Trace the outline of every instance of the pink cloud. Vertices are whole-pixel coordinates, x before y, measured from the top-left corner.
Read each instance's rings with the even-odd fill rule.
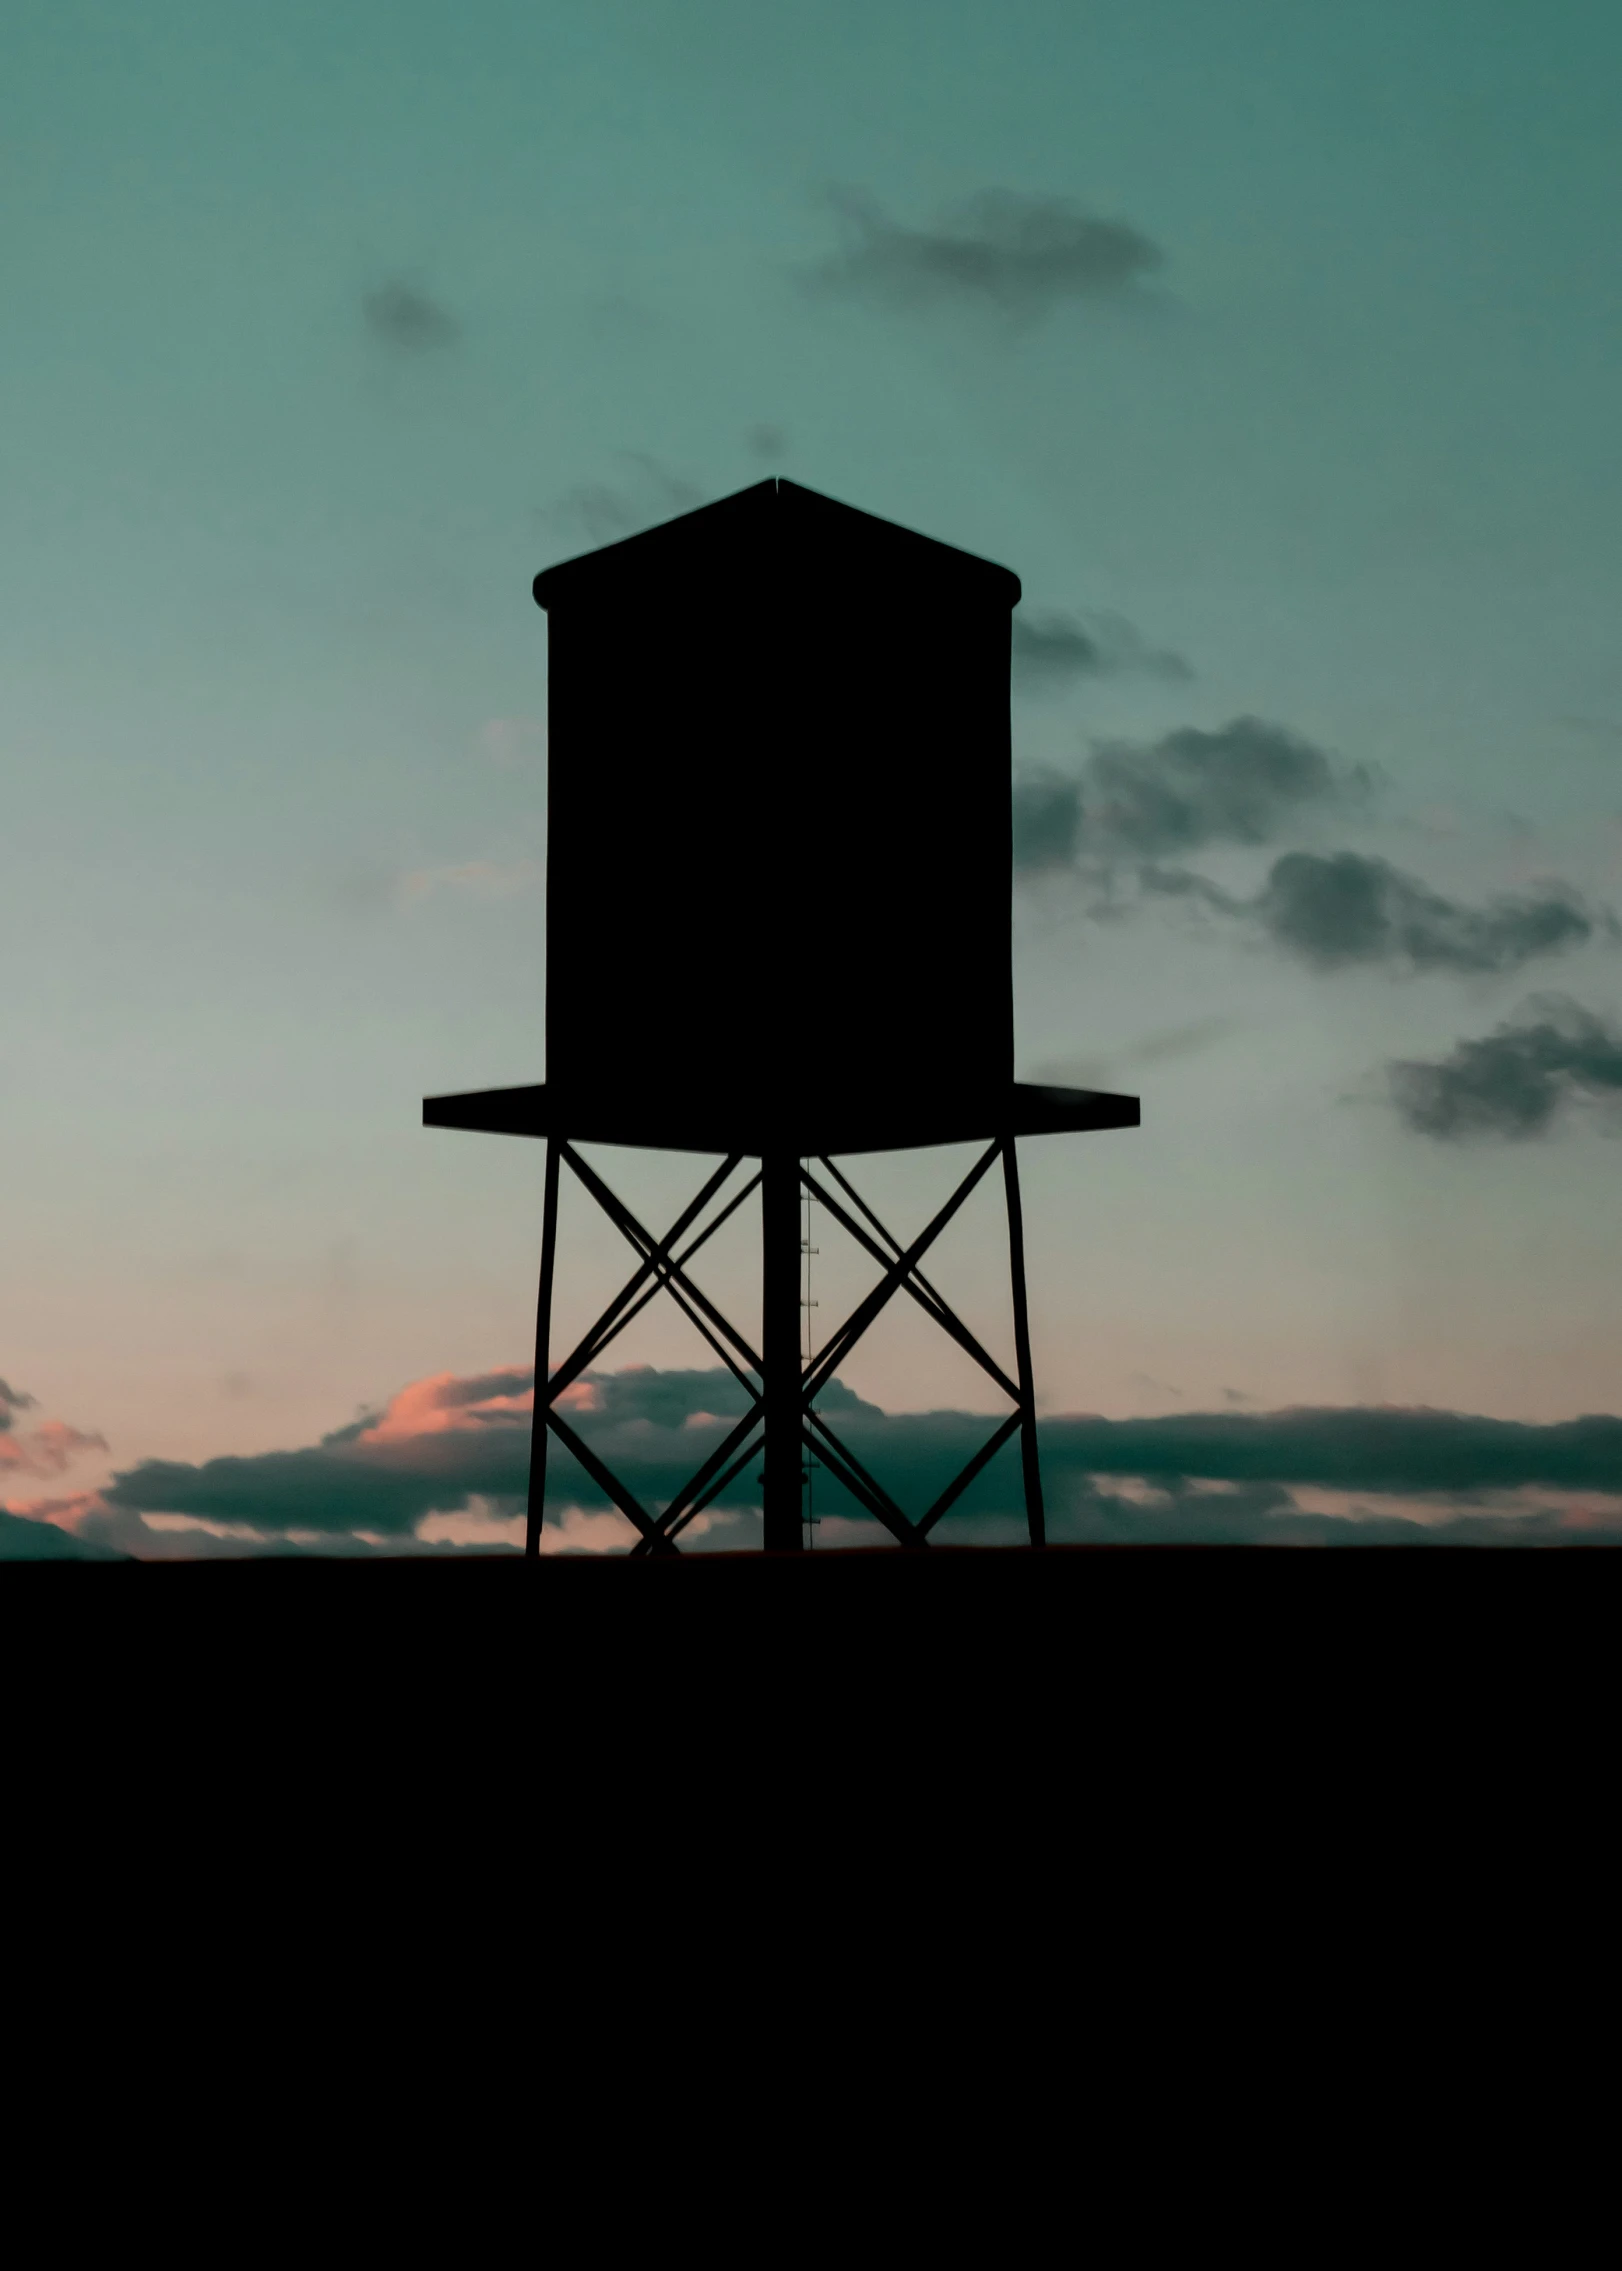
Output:
[[[106,1503],[98,1491],[85,1491],[62,1497],[8,1502],[2,1510],[22,1518],[51,1522],[67,1530],[73,1531],[88,1514],[107,1512]]]
[[[532,1371],[530,1367],[513,1367],[464,1379],[446,1371],[411,1383],[392,1398],[383,1411],[368,1423],[353,1440],[358,1447],[414,1441],[428,1435],[480,1430],[493,1424],[527,1422],[533,1409]]]
[[[577,1414],[601,1410],[604,1400],[600,1389],[591,1378],[581,1378],[563,1390],[553,1399],[555,1408],[565,1413]]]
[[[108,1449],[105,1439],[98,1433],[77,1429],[60,1420],[47,1420],[26,1431],[0,1430],[0,1471],[41,1476],[59,1474],[83,1451]]]

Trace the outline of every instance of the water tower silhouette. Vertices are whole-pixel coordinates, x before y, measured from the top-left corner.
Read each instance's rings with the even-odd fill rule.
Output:
[[[633,1553],[659,1553],[763,1451],[766,1550],[801,1549],[803,1462],[809,1452],[906,1547],[919,1547],[982,1467],[1018,1430],[1030,1542],[1044,1543],[1015,1138],[1138,1124],[1137,1099],[1015,1082],[1011,954],[1010,613],[1021,587],[1009,571],[779,479],[543,572],[533,588],[550,621],[545,1084],[426,1100],[425,1124],[544,1137],[546,1157],[527,1552],[538,1553],[550,1431],[640,1533]],[[895,1294],[906,1293],[995,1380],[1014,1408],[934,1505],[908,1514],[837,1437],[815,1399]],[[644,1508],[558,1409],[557,1400],[660,1289],[669,1292],[749,1395],[749,1409],[670,1503]],[[919,1268],[928,1247],[999,1160],[1005,1179],[1014,1334],[1013,1376],[984,1349]],[[565,1163],[638,1254],[637,1267],[575,1351],[548,1367],[559,1174]],[[987,1145],[951,1199],[907,1246],[883,1228],[836,1158],[969,1140]],[[879,1281],[809,1363],[802,1358],[802,1191],[809,1190],[879,1266]],[[644,1227],[575,1148],[580,1142],[719,1154],[722,1162],[662,1238]],[[687,1275],[693,1253],[759,1185],[763,1342],[758,1352]]]

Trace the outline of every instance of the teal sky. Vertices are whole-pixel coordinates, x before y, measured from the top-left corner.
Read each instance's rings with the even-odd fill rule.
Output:
[[[1530,1139],[1442,1141],[1403,1119],[1386,1068],[1442,1061],[1554,992],[1603,1022],[1622,1006],[1602,911],[1622,898],[1622,428],[1615,397],[1622,352],[1622,15],[1599,0],[1372,0],[1340,12],[1279,0],[849,0],[666,0],[319,0],[12,1],[0,87],[0,757],[5,995],[0,1014],[0,1377],[93,1435],[63,1489],[132,1465],[304,1444],[425,1376],[521,1365],[530,1353],[539,1151],[419,1127],[422,1095],[540,1077],[547,637],[529,582],[549,562],[775,472],[1014,567],[1031,610],[1116,619],[1188,668],[1088,670],[1014,699],[1016,767],[1077,782],[1092,748],[1259,718],[1379,782],[1365,806],[1326,805],[1253,846],[1195,845],[1179,865],[1250,906],[1285,849],[1385,861],[1459,908],[1566,893],[1594,917],[1588,943],[1505,967],[1311,964],[1244,920],[1161,895],[1103,922],[1084,863],[1031,875],[1016,896],[1021,1071],[1141,1092],[1143,1130],[1028,1147],[1039,1388],[1055,1413],[1403,1403],[1544,1423],[1620,1407],[1622,1304],[1615,1119],[1581,1096]],[[1064,290],[1012,312],[973,290],[859,289],[835,193],[859,192],[892,228],[938,239],[992,190],[1125,224],[1160,255],[1135,283]],[[948,1401],[964,1383],[900,1327],[851,1380],[893,1410]],[[952,1163],[905,1160],[871,1174],[898,1217],[920,1212]],[[999,1254],[990,1217],[958,1245],[966,1302],[992,1308]],[[714,997],[715,949],[695,919],[689,967],[668,978],[697,1017]],[[609,1246],[572,1248],[562,1327],[594,1304]],[[687,1170],[628,1161],[626,1189],[673,1197]],[[689,1363],[687,1344],[650,1327],[645,1361]]]

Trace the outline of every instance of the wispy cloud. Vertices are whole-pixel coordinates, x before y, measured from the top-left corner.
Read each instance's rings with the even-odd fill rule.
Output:
[[[1240,1021],[1227,1015],[1205,1017],[1151,1033],[1109,1051],[1107,1055],[1073,1053],[1049,1058],[1032,1067],[1031,1078],[1039,1083],[1107,1088],[1115,1078],[1124,1078],[1130,1068],[1179,1060],[1204,1051],[1238,1031]]]
[[[1195,673],[1182,656],[1150,645],[1128,621],[1104,610],[1083,614],[1020,607],[1012,615],[1012,676],[1016,691],[1039,694],[1059,691],[1079,679],[1136,674],[1169,682],[1188,682]]]
[[[1393,1099],[1403,1120],[1415,1132],[1439,1141],[1461,1142],[1473,1139],[1524,1141],[1548,1136],[1575,1107],[1622,1103],[1622,1030],[1563,996],[1538,996],[1485,1037],[1461,1041],[1445,1059],[1396,1061],[1387,1068]],[[1622,1115],[1612,1113],[1605,1124],[1622,1133]]]
[[[423,289],[398,278],[388,278],[362,294],[361,311],[366,330],[375,340],[404,355],[420,355],[453,346],[461,337],[461,326],[445,307]]]
[[[1074,868],[1082,838],[1081,785],[1074,779],[1045,769],[1029,768],[1015,778],[1012,795],[1013,858],[1016,872],[1027,877],[1049,870]]]
[[[1079,775],[1029,771],[1016,780],[1014,792],[1015,865],[1027,869],[1069,863],[1082,854],[1097,861],[1153,859],[1222,844],[1254,846],[1271,842],[1315,810],[1361,806],[1375,785],[1370,768],[1343,765],[1313,743],[1270,721],[1243,715],[1216,729],[1180,728],[1152,742],[1096,742]]]
[[[1122,297],[1163,264],[1163,252],[1145,233],[1124,221],[1097,217],[1069,200],[989,188],[922,227],[893,220],[876,198],[859,189],[839,186],[826,193],[838,236],[838,250],[803,275],[808,287],[902,309],[938,302],[976,303],[1015,317],[1041,316],[1061,304]]]
[[[59,1420],[48,1420],[26,1431],[0,1433],[0,1473],[8,1470],[42,1476],[58,1474],[84,1452],[108,1449],[104,1438],[96,1433],[79,1429]]]
[[[18,1415],[38,1409],[37,1398],[0,1379],[0,1481],[16,1476],[55,1477],[86,1452],[108,1449],[104,1437],[53,1418],[19,1428]]]
[[[706,492],[673,472],[646,451],[624,451],[617,453],[625,470],[618,480],[576,484],[538,512],[537,519],[569,541],[585,538],[593,546],[614,542],[704,504]]]
[[[1530,894],[1501,895],[1477,907],[1451,900],[1381,859],[1347,851],[1325,856],[1293,851],[1275,862],[1260,893],[1249,899],[1227,893],[1199,874],[1147,864],[1138,871],[1139,886],[1150,895],[1178,898],[1248,927],[1280,950],[1323,970],[1375,965],[1413,972],[1445,971],[1468,975],[1504,974],[1545,956],[1569,952],[1600,938],[1614,940],[1620,933],[1615,917],[1554,880]]]
[[[1616,917],[1556,879],[1475,905],[1452,899],[1382,858],[1348,850],[1331,853],[1292,849],[1275,859],[1259,892],[1247,897],[1167,858],[1222,847],[1256,848],[1302,832],[1328,814],[1366,811],[1378,780],[1371,768],[1344,764],[1303,737],[1262,719],[1244,716],[1214,730],[1182,728],[1151,742],[1097,742],[1079,773],[1030,768],[1015,779],[1013,794],[1014,861],[1021,875],[1068,870],[1094,888],[1093,915],[1114,920],[1150,899],[1176,900],[1236,926],[1285,953],[1323,970],[1359,966],[1491,976],[1517,970],[1535,959],[1622,937]]]
[[[36,1399],[25,1392],[12,1388],[4,1379],[0,1379],[0,1430],[9,1427],[13,1416],[19,1411],[36,1407]]]

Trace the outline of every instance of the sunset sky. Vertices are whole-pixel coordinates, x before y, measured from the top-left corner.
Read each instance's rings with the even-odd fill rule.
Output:
[[[1142,1128],[1025,1146],[1035,1358],[1063,1535],[1622,1535],[1622,690],[1620,14],[1603,0],[1372,0],[1339,12],[1282,0],[460,0],[13,1],[0,88],[7,352],[0,360],[0,818],[7,854],[0,1029],[0,1549],[156,1553],[509,1544],[524,1478],[540,1207],[539,1146],[421,1128],[424,1095],[542,1078],[547,637],[529,587],[538,569],[776,473],[1015,569],[1015,958],[1021,1075],[1140,1094]],[[652,1312],[581,1409],[656,1485],[728,1404],[685,1325]],[[853,1425],[919,1477],[991,1406],[951,1351],[897,1317],[842,1375]],[[1006,1346],[1001,1225],[987,1195],[933,1273]],[[602,1306],[625,1250],[582,1213],[566,1220],[558,1340]],[[851,1171],[898,1230],[922,1224],[962,1159],[899,1156]],[[683,1020],[715,1013],[725,953],[700,910],[651,984]],[[600,1152],[593,1157],[663,1224],[703,1166]],[[621,1518],[561,1484],[553,1546],[623,1544]],[[825,1235],[816,1319],[866,1282]],[[1005,1535],[1015,1501],[995,1470],[961,1534]],[[752,1262],[741,1221],[712,1283],[747,1309]],[[746,1484],[706,1542],[755,1536]]]

